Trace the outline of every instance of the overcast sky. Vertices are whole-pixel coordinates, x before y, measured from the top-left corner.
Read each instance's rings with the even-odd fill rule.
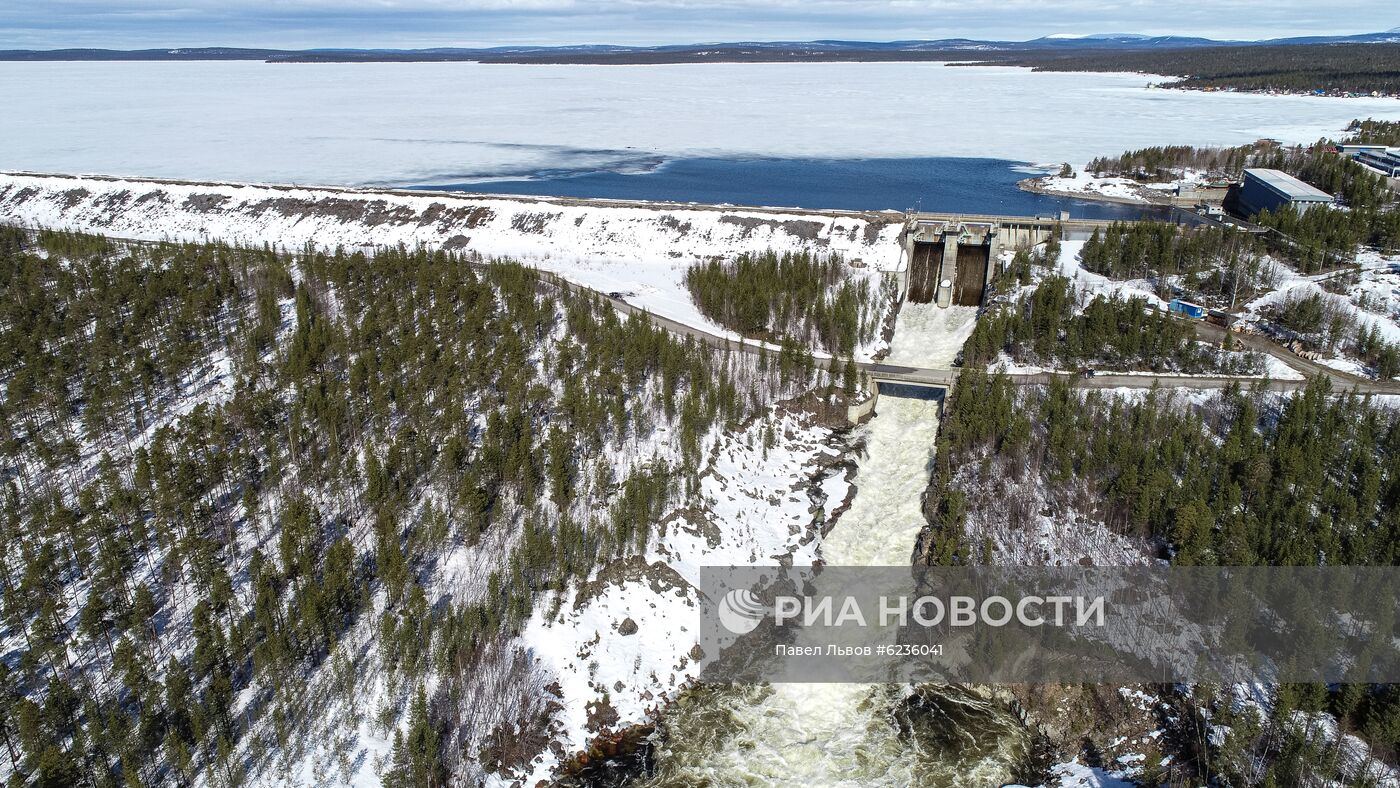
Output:
[[[224,45],[287,48],[330,47],[405,47],[600,43],[647,44],[745,40],[803,40],[821,38],[880,40],[962,37],[1001,40],[1023,40],[1049,34],[1131,33],[1196,35],[1216,38],[1255,39],[1301,35],[1376,32],[1400,26],[1395,0],[1198,0],[1190,3],[1161,0],[681,0],[0,0],[0,48],[51,48],[75,46],[123,48]]]

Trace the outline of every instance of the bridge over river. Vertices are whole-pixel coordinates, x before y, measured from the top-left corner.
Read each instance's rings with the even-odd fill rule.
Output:
[[[1088,378],[1069,372],[1040,372],[1006,373],[1006,377],[1017,385],[1046,385],[1058,378],[1072,381],[1077,387],[1094,389],[1145,388],[1221,389],[1235,383],[1247,386],[1261,384],[1270,391],[1290,391],[1305,387],[1308,378],[1318,375],[1328,376],[1337,390],[1348,390],[1363,394],[1400,394],[1400,383],[1371,381],[1308,361],[1262,337],[1236,334],[1236,339],[1247,347],[1273,356],[1303,375],[1305,379],[1268,379],[1240,376],[1186,376],[1168,373],[1100,373]],[[993,229],[1006,244],[1038,243],[1057,231],[1067,238],[1083,237],[1112,223],[1104,220],[1071,220],[1066,218],[936,214],[912,214],[906,224],[905,244],[917,243],[921,232],[928,232],[928,222],[942,222],[944,227],[983,227],[983,238]],[[953,388],[961,369],[954,367],[922,367],[874,362],[856,363],[871,382],[872,394],[907,396],[912,392],[932,398],[943,398]],[[679,336],[687,336],[717,348],[757,353],[762,343],[756,340],[737,340],[649,312],[624,300],[570,281],[555,273],[537,269],[541,278],[557,286],[605,300],[622,314],[643,314],[650,322]],[[1206,341],[1220,341],[1223,330],[1200,321],[1193,321],[1199,336]],[[120,237],[124,242],[142,244],[152,242]]]
[[[1047,385],[1056,379],[1069,381],[1079,388],[1098,389],[1146,389],[1154,387],[1200,390],[1222,389],[1234,384],[1245,386],[1261,385],[1269,391],[1293,391],[1305,387],[1310,377],[1321,375],[1329,378],[1337,390],[1351,390],[1361,394],[1400,394],[1400,384],[1367,380],[1308,361],[1263,338],[1237,334],[1236,338],[1251,349],[1274,356],[1302,375],[1303,379],[1278,379],[1243,376],[1192,376],[1169,373],[1138,372],[1124,373],[1098,373],[1088,376],[1070,372],[1047,371],[1003,373],[1016,385]],[[908,395],[912,390],[923,389],[931,397],[944,397],[954,387],[961,367],[923,367],[877,362],[856,362],[870,380],[875,394]],[[541,278],[577,292],[586,292],[606,301],[623,314],[642,314],[654,324],[680,336],[688,336],[714,347],[756,354],[764,343],[754,340],[740,341],[649,312],[625,301],[568,281],[553,273],[540,271]],[[1192,321],[1202,340],[1219,342],[1224,330],[1197,320]]]

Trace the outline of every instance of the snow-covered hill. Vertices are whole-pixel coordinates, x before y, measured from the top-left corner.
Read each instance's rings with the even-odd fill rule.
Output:
[[[0,220],[26,225],[87,231],[134,239],[221,240],[296,248],[309,243],[321,248],[406,245],[473,251],[486,257],[510,256],[601,291],[624,293],[628,301],[669,318],[727,333],[698,314],[682,282],[685,270],[695,261],[766,250],[831,252],[865,265],[854,269],[870,276],[901,265],[900,235],[903,217],[896,213],[813,212],[442,193],[143,180],[0,173]]]
[[[72,228],[101,224],[128,238],[220,234],[297,249],[277,254],[251,247],[128,243],[84,235],[1,229],[0,254],[7,272],[0,345],[15,350],[0,367],[0,393],[13,433],[0,450],[5,554],[0,563],[0,701],[48,704],[72,687],[100,687],[78,721],[91,729],[144,708],[198,708],[229,722],[216,732],[151,722],[150,745],[123,747],[110,771],[140,774],[144,785],[178,769],[187,784],[216,785],[214,760],[239,761],[251,785],[377,784],[430,762],[397,744],[430,727],[454,756],[440,767],[468,782],[544,779],[595,739],[650,720],[696,675],[695,582],[704,563],[812,563],[821,531],[851,494],[842,403],[804,395],[831,382],[823,368],[783,355],[774,363],[677,339],[512,264],[472,266],[466,257],[372,247],[369,253],[300,253],[302,245],[332,246],[375,237],[375,220],[398,243],[433,243],[404,206],[363,207],[372,197],[330,194],[264,207],[219,211],[194,224],[199,205],[233,197],[77,187],[67,197],[37,180],[0,187],[9,219]],[[56,729],[0,764],[0,779],[85,761],[86,752]],[[79,536],[60,536],[38,524],[51,503],[69,507]],[[331,207],[380,212],[336,224],[325,213]],[[176,497],[191,507],[178,521],[154,502]],[[311,414],[330,400],[339,408],[336,427]],[[323,587],[339,589],[330,608],[308,600]],[[95,535],[115,510],[130,513],[115,530]],[[25,382],[51,375],[70,384],[40,389]],[[209,622],[214,587],[227,610]],[[85,331],[29,315],[63,315]],[[408,444],[423,447],[421,461],[404,459]],[[466,203],[422,211],[476,210]],[[39,631],[57,645],[34,647]]]

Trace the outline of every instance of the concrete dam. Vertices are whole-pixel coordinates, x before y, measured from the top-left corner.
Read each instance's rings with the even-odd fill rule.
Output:
[[[1001,250],[1033,246],[1057,235],[1066,240],[1088,238],[1094,230],[1106,228],[1112,222],[1100,220],[1070,220],[1066,214],[1059,217],[1018,217],[919,213],[909,217],[902,238],[904,255],[908,263],[904,270],[903,292],[907,301],[920,304],[935,303],[939,306],[980,306],[993,275],[997,258]]]

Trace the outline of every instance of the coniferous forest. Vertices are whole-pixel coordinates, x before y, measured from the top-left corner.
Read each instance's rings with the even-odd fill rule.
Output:
[[[1221,228],[1205,227],[1186,228],[1166,222],[1138,222],[1131,224],[1114,223],[1101,233],[1096,229],[1081,250],[1080,259],[1084,269],[1116,279],[1141,279],[1155,281],[1159,296],[1169,299],[1173,294],[1170,284],[1175,283],[1196,299],[1213,306],[1228,307],[1245,302],[1259,293],[1275,286],[1278,270],[1265,257],[1266,247],[1251,235]]]
[[[577,587],[602,565],[643,554],[669,512],[694,504],[700,471],[715,435],[762,414],[772,400],[825,387],[853,395],[858,374],[849,359],[839,376],[817,366],[808,347],[847,357],[874,339],[893,293],[834,258],[770,253],[694,266],[685,281],[702,313],[729,329],[781,344],[780,352],[741,353],[678,338],[516,263],[423,249],[348,251],[120,241],[84,234],[0,228],[0,537],[0,646],[0,734],[15,781],[38,785],[241,785],[289,770],[324,716],[370,714],[394,734],[384,783],[417,788],[508,772],[547,745],[552,696],[512,640],[547,593]],[[1015,519],[1045,508],[1088,516],[1146,555],[1185,564],[1391,564],[1400,558],[1400,416],[1319,382],[1291,397],[1238,388],[1189,402],[1156,391],[1131,398],[1082,392],[1067,384],[1019,388],[980,369],[1005,357],[1021,365],[1257,375],[1259,358],[1202,346],[1189,325],[1152,312],[1141,299],[1082,298],[1070,280],[1047,271],[1060,249],[1020,251],[996,285],[1020,292],[993,298],[963,350],[963,371],[941,427],[918,556],[933,564],[1007,560],[983,526],[989,514]],[[1271,277],[1262,243],[1241,234],[1144,223],[1096,234],[1084,247],[1084,268],[1107,276],[1177,282],[1221,305],[1252,297]],[[1286,686],[1261,729],[1236,720],[1231,742],[1210,752],[1209,772],[1239,777],[1262,762],[1278,786],[1326,777],[1331,766],[1285,723],[1290,710],[1330,711],[1390,761],[1400,754],[1400,696],[1393,688]],[[1289,304],[1281,320],[1301,334],[1330,335],[1326,304]],[[355,699],[358,674],[382,676],[388,701],[371,709]],[[446,595],[432,580],[445,562],[473,568],[471,582]],[[1338,329],[1334,338],[1400,364],[1384,340]],[[988,498],[1008,479],[1014,494]]]
[[[664,511],[689,501],[708,437],[759,412],[772,397],[810,389],[827,376],[797,347],[770,356],[730,353],[670,336],[639,315],[625,319],[590,296],[557,289],[520,264],[405,248],[330,253],[220,244],[130,244],[88,235],[0,229],[0,514],[3,650],[16,659],[0,661],[0,736],[17,785],[242,785],[293,764],[318,715],[366,713],[397,730],[383,779],[391,786],[425,786],[475,778],[537,752],[549,696],[509,642],[543,591],[566,588],[602,562],[643,551]],[[444,597],[428,584],[437,562],[455,556],[475,572],[465,590]],[[388,704],[361,709],[354,688],[366,669],[386,682]]]
[[[1077,52],[1064,50],[998,54],[991,59],[1007,64],[1028,66],[1045,71],[1130,71],[1148,74],[1166,74],[1181,77],[1164,85],[1173,88],[1331,94],[1368,93],[1400,94],[1400,77],[1394,65],[1400,55],[1400,43],[1346,43],[1330,44],[1207,46],[1180,49],[1112,50]]]
[[[1275,149],[1256,158],[1253,166],[1281,169],[1337,197],[1346,209],[1311,210],[1301,214],[1289,208],[1255,217],[1258,223],[1276,229],[1290,240],[1286,247],[1276,244],[1276,252],[1297,261],[1303,271],[1323,270],[1345,262],[1358,244],[1369,244],[1388,251],[1400,249],[1400,214],[1385,178],[1349,158],[1332,153],[1326,144],[1321,143],[1305,148]],[[1383,129],[1372,126],[1370,133],[1372,137],[1388,133]],[[1367,136],[1359,130],[1352,140]],[[1400,123],[1393,123],[1392,128],[1400,128]]]
[[[1014,386],[1006,377],[984,371],[1001,360],[1066,369],[1085,366],[1203,372],[1249,357],[1204,348],[1189,325],[1152,313],[1141,300],[1078,297],[1071,281],[1043,271],[1056,254],[1021,252],[995,284],[1012,295],[995,296],[964,348],[964,368],[944,412],[916,558],[932,564],[1161,560],[1188,565],[1393,565],[1400,561],[1400,413],[1391,406],[1336,389],[1320,377],[1295,394],[1269,393],[1243,382],[1216,394],[1184,394],[1163,390],[1121,395],[1080,389],[1062,380],[1045,387]],[[1079,261],[1091,273],[1144,283],[1164,299],[1183,295],[1208,306],[1231,310],[1276,287],[1283,262],[1306,274],[1346,268],[1362,244],[1394,250],[1400,213],[1383,179],[1321,144],[1296,148],[1256,145],[1225,149],[1152,148],[1094,161],[1095,172],[1156,180],[1189,167],[1232,175],[1245,166],[1280,168],[1338,196],[1344,208],[1259,215],[1255,220],[1278,231],[1259,238],[1234,231],[1147,222],[1112,226],[1085,242]],[[1218,780],[1221,785],[1352,784],[1345,755],[1305,735],[1293,714],[1327,712],[1387,764],[1400,759],[1400,690],[1390,685],[1284,685],[1270,688],[1271,704],[1263,720],[1239,713],[1227,687],[1155,688],[1175,700],[1184,718],[1225,720],[1232,733],[1210,747],[1187,747],[1177,752],[1176,779]],[[1266,310],[1277,329],[1318,351],[1344,350],[1388,379],[1396,373],[1400,349],[1337,305],[1340,295],[1309,293]],[[1388,142],[1398,124],[1357,120],[1347,141]],[[1257,359],[1230,371],[1258,374]],[[1042,542],[1046,517],[1057,536]]]
[[[1197,343],[1194,326],[1149,309],[1144,298],[1097,297],[1084,301],[1067,278],[1053,275],[1011,303],[995,308],[979,320],[962,352],[965,366],[987,366],[1004,354],[1016,363],[1071,370],[1085,366],[1124,371],[1149,370],[1157,372],[1255,374],[1262,372],[1262,360],[1253,354],[1227,353]]]
[[[1280,169],[1336,197],[1344,208],[1316,208],[1301,214],[1290,208],[1253,217],[1257,223],[1278,231],[1245,248],[1249,252],[1267,251],[1309,274],[1345,264],[1359,244],[1367,244],[1388,252],[1400,249],[1400,212],[1385,178],[1344,155],[1336,154],[1330,141],[1323,140],[1309,146],[1287,147],[1263,143],[1227,148],[1201,148],[1186,146],[1155,147],[1126,152],[1117,157],[1098,157],[1087,168],[1097,174],[1159,180],[1176,177],[1186,168],[1202,169],[1220,177],[1238,179],[1245,167]],[[1355,119],[1340,141],[1355,144],[1393,144],[1400,136],[1400,122]],[[1199,261],[1199,254],[1187,249],[1173,251],[1188,265]],[[1221,247],[1220,239],[1207,239],[1203,245],[1210,252]],[[1240,247],[1241,241],[1231,241],[1231,246]]]
[[[1223,350],[1198,342],[1194,326],[1150,307],[1144,297],[1105,296],[1079,289],[1074,281],[1051,271],[1061,256],[1061,243],[1055,239],[1031,250],[1017,250],[1005,270],[995,278],[984,309],[961,353],[962,366],[984,368],[1003,361],[1060,370],[1095,369],[1196,374],[1260,374],[1264,360],[1254,353]],[[1246,289],[1260,270],[1257,258],[1240,255],[1233,242],[1247,238],[1233,233],[1182,233],[1176,225],[1149,222],[1132,225],[1113,224],[1102,238],[1097,230],[1080,251],[1080,265],[1093,272],[1121,278],[1147,278],[1170,298],[1172,280],[1207,286],[1224,281],[1233,289]],[[1223,276],[1222,259],[1228,259],[1237,275]],[[1171,272],[1184,272],[1188,276],[1169,278]]]
[[[1005,563],[1012,559],[994,539],[997,528],[1034,529],[1036,514],[1052,514],[1062,528],[1076,528],[1079,516],[1103,523],[1112,534],[1146,553],[1185,565],[1393,565],[1400,560],[1400,412],[1316,382],[1288,397],[1235,386],[1196,405],[1164,390],[1133,397],[1078,390],[1063,382],[1046,387],[1015,387],[1004,377],[969,368],[961,374],[940,430],[933,475],[924,505],[928,522],[915,555],[932,564]],[[1235,713],[1219,688],[1202,685],[1185,690],[1191,715],[1210,709],[1233,726],[1231,736],[1217,747],[1191,750],[1187,774],[1214,775],[1240,785],[1299,785],[1337,777],[1338,751],[1308,740],[1291,719],[1294,711],[1331,713],[1370,745],[1374,755],[1392,764],[1400,754],[1400,693],[1394,685],[1285,685],[1278,687],[1268,718],[1257,722]]]
[[[1199,170],[1217,177],[1239,179],[1251,156],[1260,146],[1253,145],[1219,148],[1172,145],[1149,147],[1125,152],[1115,157],[1096,157],[1085,167],[1086,171],[1102,176],[1128,177],[1147,182],[1173,179],[1186,169]]]
[[[892,280],[882,279],[876,287],[869,278],[853,279],[846,263],[838,256],[820,256],[805,252],[779,254],[771,251],[755,255],[742,255],[732,261],[715,260],[690,267],[684,281],[700,311],[715,322],[744,336],[777,342],[787,338],[849,358],[858,345],[870,343],[878,334],[894,296]]]

